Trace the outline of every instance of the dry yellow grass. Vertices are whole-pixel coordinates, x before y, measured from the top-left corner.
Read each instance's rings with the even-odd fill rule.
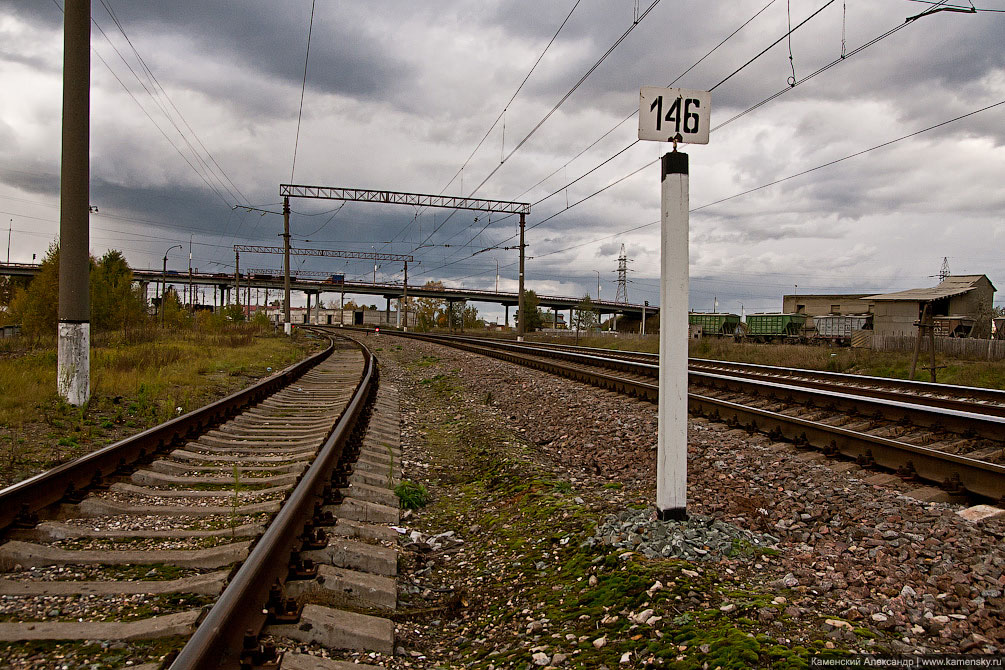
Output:
[[[127,339],[118,334],[104,335],[91,344],[91,400],[85,408],[75,408],[62,402],[57,395],[55,341],[22,343],[23,351],[7,350],[0,359],[0,485],[10,483],[188,411],[244,387],[267,374],[267,368],[278,370],[294,362],[316,347],[305,339],[260,334],[251,326],[232,326],[221,332],[150,330]]]

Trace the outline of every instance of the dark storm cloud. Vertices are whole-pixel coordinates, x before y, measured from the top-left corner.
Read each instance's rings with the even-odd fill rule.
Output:
[[[297,180],[418,191],[440,189],[468,156],[576,1],[414,3],[397,0],[378,3],[317,3],[297,168]],[[1000,182],[1005,110],[997,110],[845,163],[705,209],[692,217],[693,300],[710,304],[712,297],[769,303],[774,310],[786,284],[808,281],[788,275],[804,256],[821,269],[824,251],[849,274],[872,251],[858,247],[863,238],[880,247],[894,238],[898,257],[933,255],[924,241],[938,238],[939,219],[957,227],[953,244],[964,245],[969,221],[993,220],[1005,205]],[[713,92],[713,125],[783,89],[783,96],[713,134],[711,147],[695,150],[692,207],[751,188],[980,107],[1002,96],[1004,15],[945,13],[923,18],[805,84],[790,89],[788,49],[785,41]],[[184,114],[253,204],[276,209],[276,183],[288,179],[311,2],[169,3],[107,1]],[[231,211],[187,166],[95,62],[96,101],[107,113],[92,124],[94,199],[101,209],[93,224],[126,230],[116,215],[136,220],[133,231],[166,239],[126,242],[107,237],[107,244],[143,248],[156,266],[165,247],[194,233],[196,263],[233,263],[232,243],[280,244],[281,217]],[[664,0],[518,153],[477,193],[508,200],[561,165],[635,109],[639,86],[668,84],[769,1],[733,3]],[[602,273],[606,298],[622,241],[631,257],[652,261],[658,242],[657,225],[554,256],[543,255],[647,223],[657,217],[656,187],[646,190],[642,174],[529,231],[528,281],[596,293],[594,268]],[[633,4],[584,0],[506,114],[505,141],[497,129],[449,192],[471,191],[631,24]],[[350,204],[319,231],[335,203],[293,202],[294,244],[407,253],[448,215],[411,210]],[[59,94],[33,99],[30,121],[8,106],[0,125],[0,183],[55,201],[58,185]],[[419,248],[409,279],[491,287],[498,258],[503,281],[515,279],[515,251],[472,252],[505,241],[516,222],[493,223],[480,237],[469,212],[456,214],[429,242],[461,246]],[[62,18],[53,2],[18,0],[3,7],[29,26],[11,47],[0,46],[0,60],[57,90],[58,60],[44,60],[41,45],[59,42]],[[786,3],[777,2],[677,85],[709,89],[787,30]],[[793,36],[793,60],[798,81],[840,55],[841,3],[835,3]],[[902,3],[848,3],[847,48],[863,44],[924,8]],[[525,197],[541,198],[635,140],[634,118],[590,152]],[[656,157],[657,144],[637,148],[568,190],[572,203]],[[370,277],[372,264],[310,258],[296,260],[299,267]],[[530,225],[566,206],[562,194],[534,207]],[[121,39],[99,1],[92,6],[95,18],[121,47]],[[801,21],[825,1],[791,2],[793,21]],[[96,30],[94,46],[118,69],[117,58]],[[899,270],[887,249],[883,281],[895,281]],[[278,257],[258,257],[248,267],[278,267]],[[638,284],[632,295],[658,295],[658,289]],[[400,271],[385,264],[377,276]],[[123,69],[128,84],[148,102]]]
[[[195,43],[196,51],[184,55],[196,71],[201,60],[223,60],[244,69],[249,76],[245,81],[229,82],[236,87],[263,76],[294,84],[302,80],[310,9],[310,2],[276,4],[272,2],[209,3],[198,0],[180,0],[168,3],[147,0],[140,2],[110,2],[111,7],[142,55],[145,42],[173,37],[181,43]],[[334,9],[325,3],[319,3],[314,20],[308,85],[311,90],[365,98],[386,90],[393,90],[411,79],[413,72],[408,62],[397,57],[384,44],[384,40],[393,39],[393,33],[373,32],[365,21],[369,9],[345,4]],[[24,20],[49,29],[60,29],[63,17],[53,4],[16,0],[12,10]],[[119,39],[112,21],[101,4],[96,2],[92,7],[92,17],[114,39]],[[188,83],[208,94],[216,91],[193,77]],[[99,31],[93,30],[92,39],[99,48],[103,40]],[[147,52],[144,57],[156,61],[156,55]],[[163,72],[160,78],[171,81]]]

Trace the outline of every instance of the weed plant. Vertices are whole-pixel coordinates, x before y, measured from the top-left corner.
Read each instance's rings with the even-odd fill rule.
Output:
[[[398,497],[402,508],[407,509],[417,509],[425,506],[429,501],[428,489],[422,484],[406,480],[400,483],[395,487],[394,492]]]

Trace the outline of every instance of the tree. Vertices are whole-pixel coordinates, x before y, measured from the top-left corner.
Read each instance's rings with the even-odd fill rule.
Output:
[[[430,298],[424,298],[415,299],[414,309],[409,309],[414,313],[415,325],[419,331],[427,331],[438,325],[438,321],[443,318],[445,322],[445,313],[446,301],[442,299]],[[442,290],[444,287],[442,282],[436,281],[427,281],[422,288],[432,290]]]
[[[485,327],[485,323],[483,319],[479,318],[477,308],[472,305],[465,305],[461,312],[461,317],[464,328],[472,329]]]
[[[11,302],[18,291],[26,289],[30,282],[30,277],[24,277],[4,276],[0,278],[0,325],[13,322],[13,316],[10,311]]]
[[[52,242],[40,265],[39,272],[32,280],[27,288],[16,290],[10,304],[10,313],[14,321],[20,323],[25,334],[30,336],[55,335],[57,329],[58,313],[58,287],[59,247],[58,242]]]
[[[527,315],[527,319],[524,323],[524,328],[526,332],[532,332],[542,328],[542,315],[539,306],[539,300],[535,292],[531,290],[525,291],[523,300]],[[517,318],[521,319],[519,309],[517,312]]]
[[[138,325],[146,319],[146,300],[140,287],[134,287],[132,272],[121,252],[116,250],[110,250],[92,266],[89,279],[91,300],[91,324],[95,331],[100,331],[120,328],[125,332]]]
[[[174,286],[168,286],[163,296],[161,309],[163,310],[163,319],[165,324],[176,327],[189,325],[190,317],[188,310],[184,308],[177,291]],[[240,310],[239,306],[233,306]]]
[[[588,292],[578,304],[577,304],[573,319],[573,325],[577,331],[582,330],[590,331],[598,326],[599,318],[590,295]]]

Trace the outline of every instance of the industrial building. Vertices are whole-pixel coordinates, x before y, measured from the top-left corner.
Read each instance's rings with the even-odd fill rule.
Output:
[[[949,276],[933,288],[922,288],[861,297],[862,304],[871,307],[874,314],[874,337],[879,338],[889,336],[916,336],[918,329],[916,324],[921,318],[925,304],[929,305],[930,313],[934,318],[935,334],[941,336],[967,337],[973,335],[981,335],[987,337],[990,333],[992,305],[996,288],[984,274]]]

